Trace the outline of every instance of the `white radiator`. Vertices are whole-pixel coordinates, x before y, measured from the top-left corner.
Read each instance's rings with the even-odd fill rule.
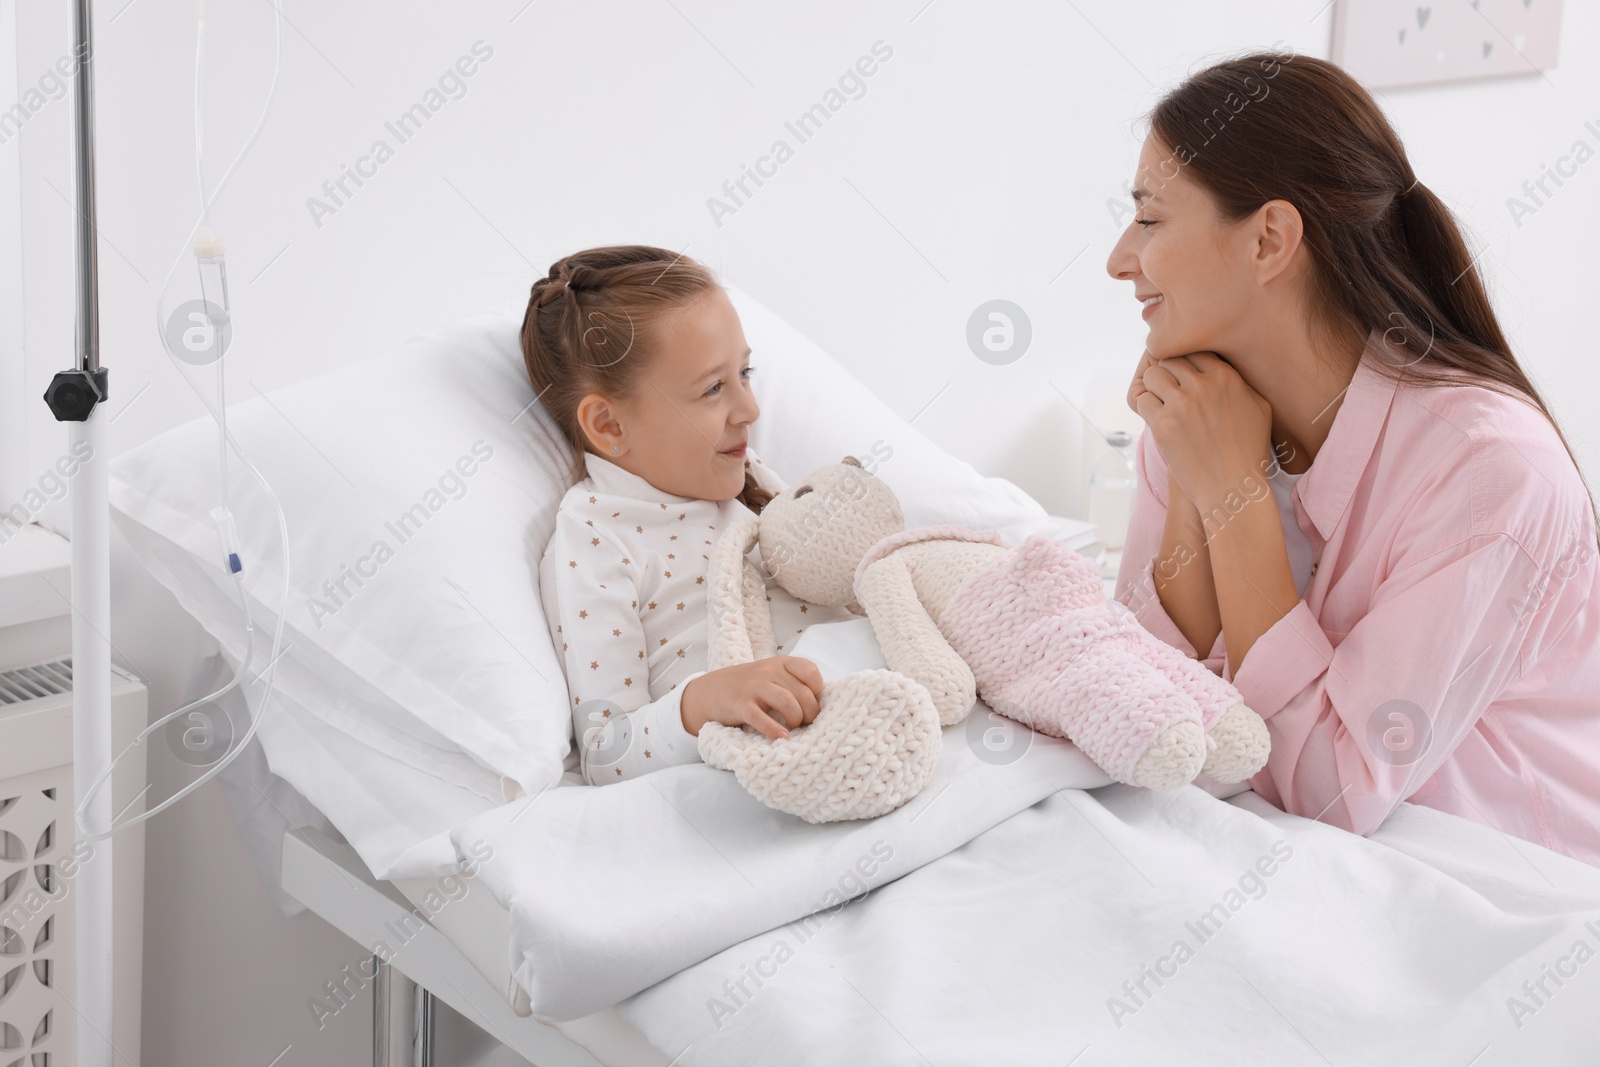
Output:
[[[75,1067],[74,878],[82,864],[103,856],[110,843],[114,885],[115,1047],[118,1067],[139,1064],[144,866],[144,826],[137,826],[106,840],[77,842],[73,809],[71,659],[67,658],[0,671],[0,1067]],[[114,666],[111,693],[115,753],[127,746],[147,722],[147,689],[138,679]],[[145,810],[146,749],[142,745],[118,767],[111,782],[113,811],[121,820]]]

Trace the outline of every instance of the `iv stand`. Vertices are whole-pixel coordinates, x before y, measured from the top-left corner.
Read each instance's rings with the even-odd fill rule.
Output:
[[[109,458],[107,446],[107,371],[99,363],[96,217],[93,135],[93,61],[91,0],[74,0],[74,44],[76,57],[74,124],[76,199],[75,229],[76,367],[56,374],[44,396],[56,420],[67,422],[72,453],[87,456],[74,483],[71,506],[71,542],[73,811],[112,759],[110,624]],[[74,821],[74,858],[80,862],[72,881],[75,894],[75,994],[77,1063],[83,1067],[113,1067],[113,1019],[114,1011],[112,837],[78,848]],[[111,825],[113,788],[104,788],[83,813],[94,824]]]

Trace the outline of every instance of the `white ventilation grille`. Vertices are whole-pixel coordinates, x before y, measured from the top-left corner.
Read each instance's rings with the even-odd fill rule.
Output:
[[[58,1030],[64,1022],[58,1009],[61,983],[72,975],[71,961],[62,954],[70,942],[71,910],[65,903],[68,890],[57,866],[66,850],[57,828],[71,818],[70,799],[71,767],[48,768],[0,782],[0,1067],[57,1067],[72,1059]],[[0,671],[0,706],[16,706],[29,701],[73,692],[70,658]]]
[[[6,670],[0,673],[0,706],[14,704],[44,697],[72,692],[72,669],[70,657],[38,664]]]
[[[77,1062],[75,1020],[71,1002],[75,981],[74,879],[93,853],[77,849],[71,752],[73,671],[70,657],[0,671],[0,1067],[72,1067]],[[139,1067],[142,931],[139,922],[113,924],[116,1015],[113,1032],[116,1067]],[[143,826],[136,826],[119,835],[111,856],[117,914],[143,914]],[[129,745],[149,716],[142,681],[113,664],[111,668],[112,751]],[[144,750],[138,747],[111,782],[113,810],[135,814],[146,777]]]
[[[0,1064],[28,1067],[57,1067],[64,1062],[60,1027],[71,1021],[59,1012],[61,982],[71,977],[70,945],[62,935],[70,932],[70,907],[64,905],[67,892],[57,868],[63,852],[57,831],[58,820],[71,817],[70,806],[63,798],[60,786],[38,788],[53,777],[59,782],[64,777],[60,773],[33,775],[23,785],[21,792],[0,797]]]

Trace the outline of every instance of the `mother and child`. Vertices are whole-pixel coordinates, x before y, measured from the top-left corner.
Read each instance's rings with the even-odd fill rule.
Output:
[[[1149,332],[1127,398],[1146,426],[1135,449],[1138,487],[1115,596],[1151,633],[1230,680],[1269,727],[1272,755],[1248,785],[1283,810],[1367,835],[1403,801],[1428,805],[1600,866],[1600,570],[1595,503],[1553,415],[1512,352],[1458,223],[1414,172],[1399,137],[1371,96],[1333,63],[1268,51],[1220,62],[1188,77],[1154,106],[1132,189],[1137,212],[1109,255],[1107,272],[1129,283]],[[823,678],[813,661],[784,653],[810,624],[850,617],[770,589],[778,656],[707,672],[706,564],[717,534],[736,517],[758,512],[785,483],[748,448],[758,408],[741,320],[705,266],[657,247],[612,245],[565,256],[533,287],[520,338],[533,389],[580,459],[539,572],[543,604],[563,657],[585,781],[597,786],[698,759],[697,733],[708,722],[747,726],[776,739],[816,718]],[[1273,494],[1246,493],[1264,477]]]

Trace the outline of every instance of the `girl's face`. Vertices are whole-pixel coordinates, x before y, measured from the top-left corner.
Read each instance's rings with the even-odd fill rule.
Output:
[[[712,289],[663,320],[656,355],[638,381],[634,395],[625,402],[610,402],[618,434],[613,442],[596,442],[602,456],[644,479],[665,493],[706,500],[729,500],[739,495],[745,484],[745,456],[750,426],[761,412],[749,384],[749,350],[738,315],[721,287]],[[620,445],[621,454],[611,454],[610,443]]]
[[[1152,135],[1144,141],[1132,190],[1137,213],[1109,255],[1107,270],[1114,278],[1133,282],[1134,296],[1145,303],[1141,314],[1149,325],[1146,346],[1153,358],[1162,359],[1202,351],[1225,353],[1235,348],[1259,291],[1249,267],[1254,228],[1219,220],[1209,195],[1185,174],[1180,161],[1189,157],[1172,153]]]

